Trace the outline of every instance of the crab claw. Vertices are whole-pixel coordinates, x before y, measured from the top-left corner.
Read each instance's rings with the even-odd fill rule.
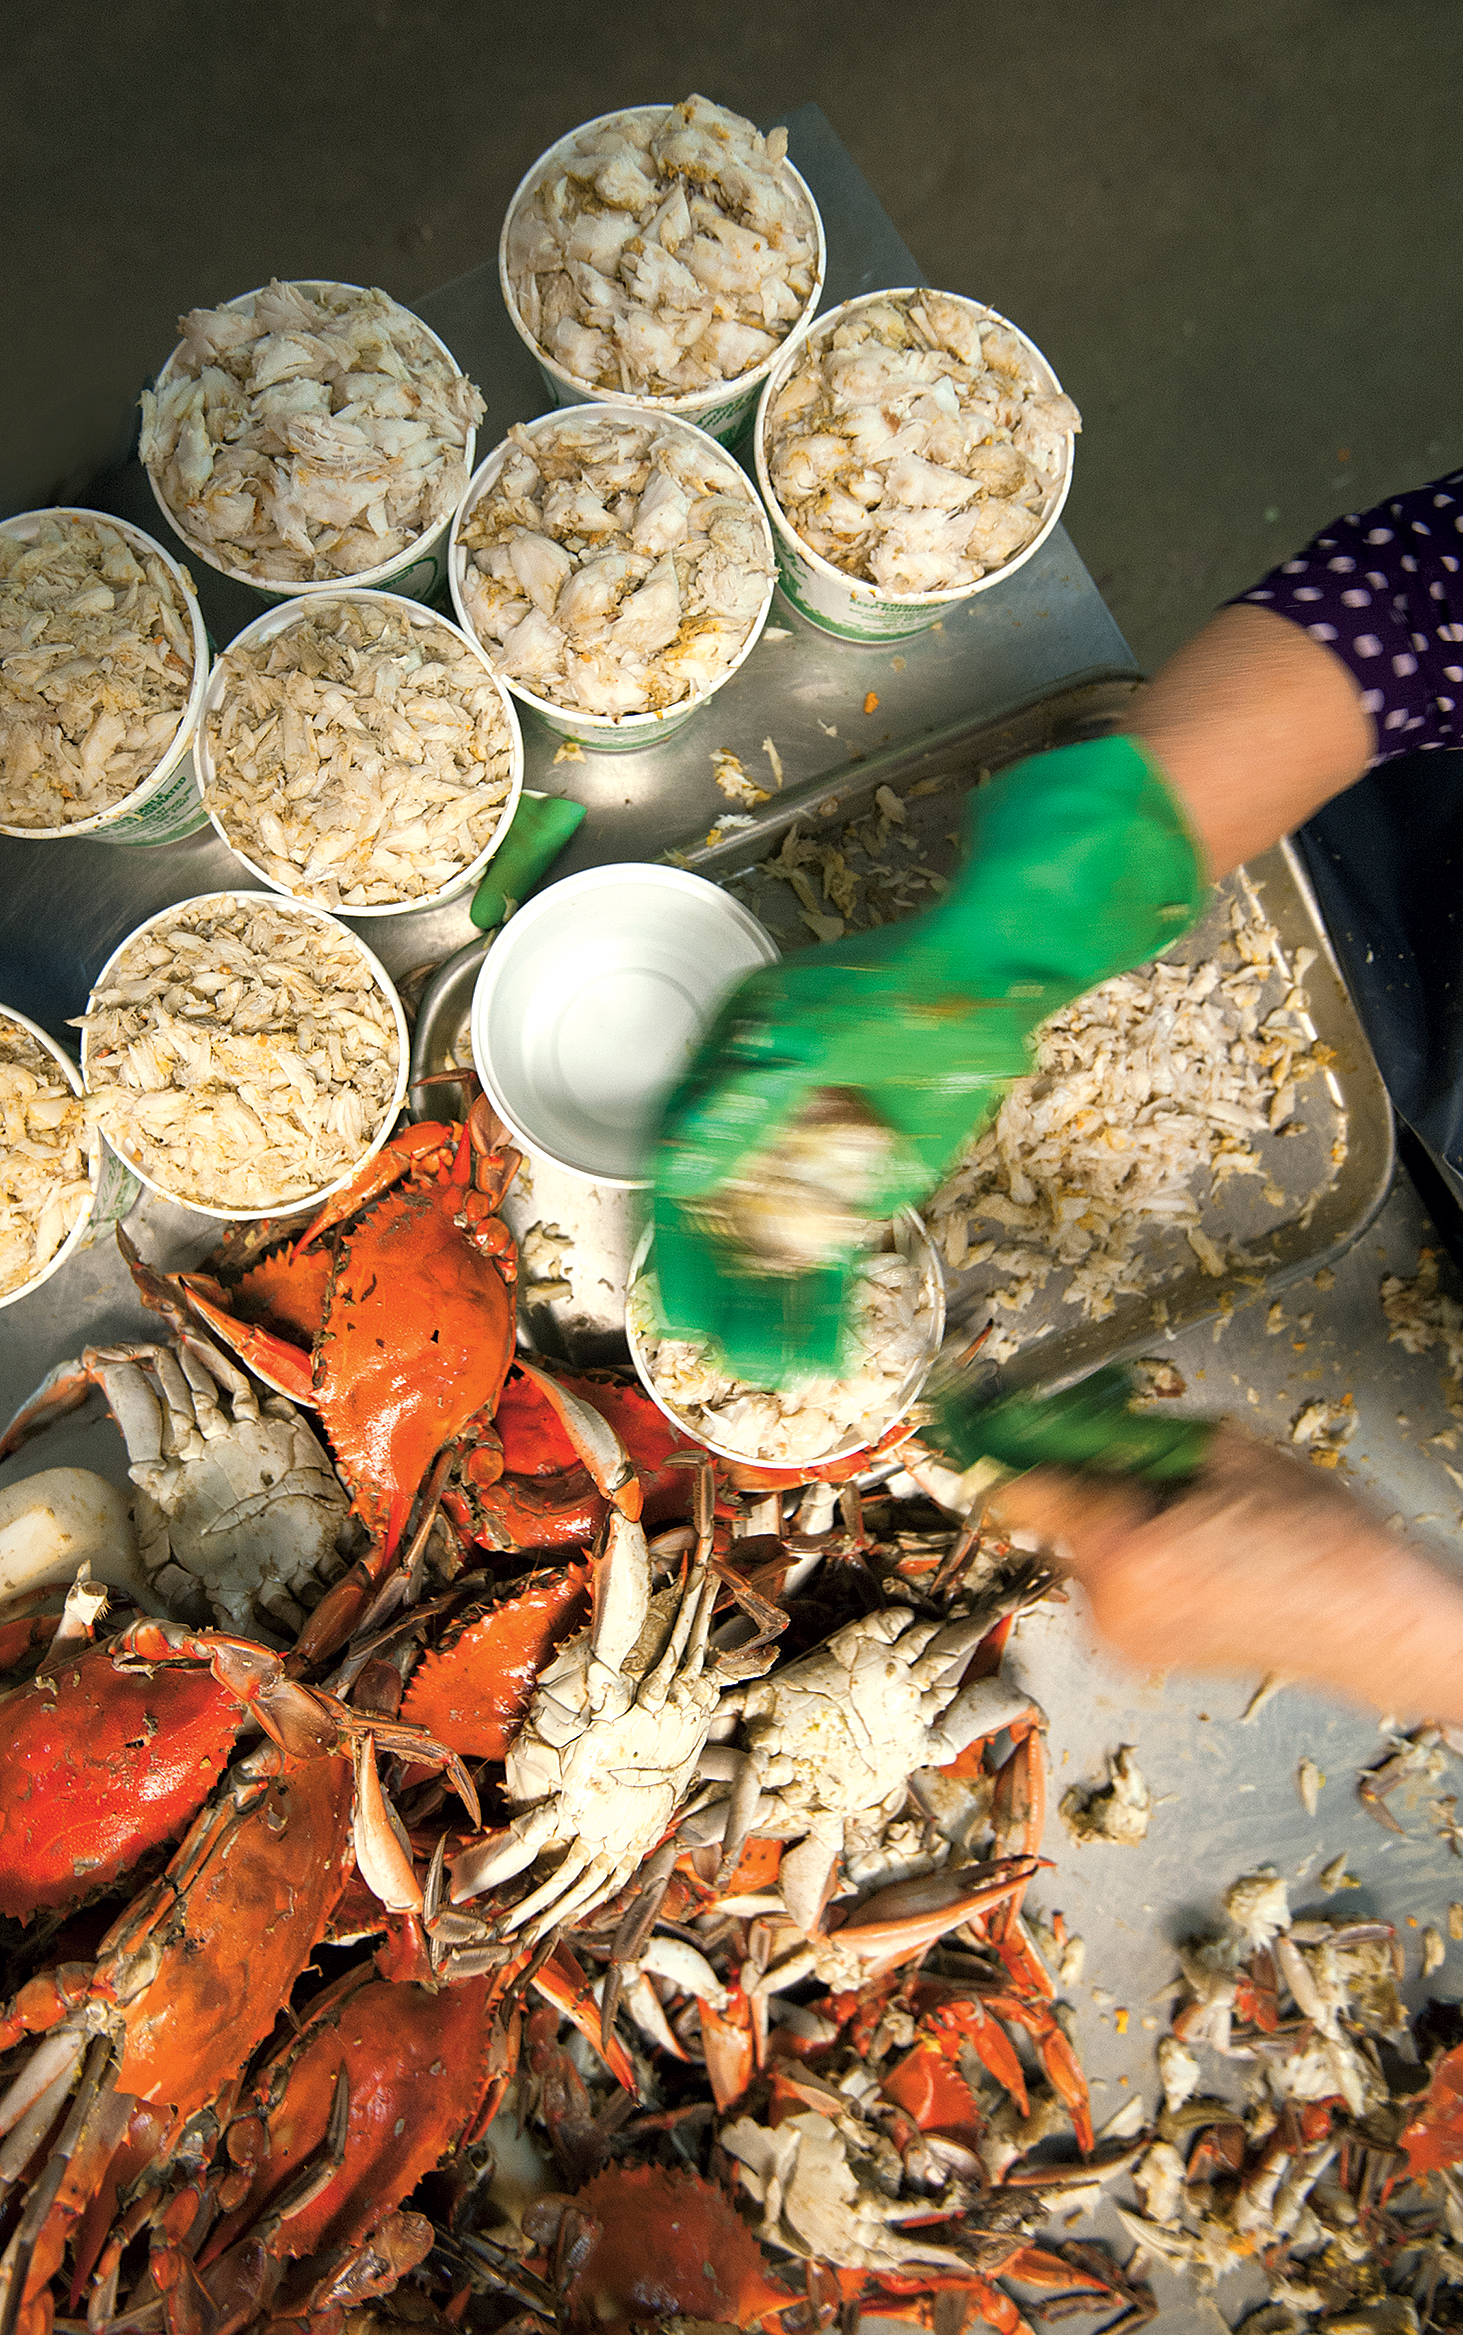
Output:
[[[836,1933],[837,1944],[867,1960],[873,1977],[921,1952],[952,1927],[988,1913],[1019,1895],[1042,1862],[1022,1857],[1004,1862],[939,1872],[911,1882],[898,1882],[868,1898]]]
[[[515,1366],[528,1377],[554,1410],[579,1458],[599,1490],[624,1516],[638,1520],[644,1500],[640,1481],[623,1441],[604,1416],[544,1371],[518,1355]]]

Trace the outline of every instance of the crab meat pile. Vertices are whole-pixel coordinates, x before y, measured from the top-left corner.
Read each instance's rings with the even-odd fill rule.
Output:
[[[303,1201],[340,1179],[362,1158],[394,1109],[400,1048],[393,1009],[359,943],[345,930],[256,896],[227,895],[182,905],[150,923],[124,947],[84,1016],[84,1068],[94,1118],[115,1148],[173,1199],[229,1210],[258,1212]]]
[[[1081,428],[1079,410],[1038,369],[1027,346],[1004,322],[973,301],[935,291],[885,297],[811,336],[769,408],[765,454],[772,483],[788,522],[808,546],[846,574],[874,583],[890,596],[920,594],[968,586],[1008,562],[1036,536],[1070,459],[1070,434]]]
[[[162,558],[136,551],[119,530],[94,515],[59,511],[43,517],[30,543],[0,530],[0,823],[42,830],[63,828],[117,805],[158,767],[174,738],[193,686],[195,660],[191,617]]]
[[[380,291],[330,284],[316,290],[274,280],[259,292],[216,309],[194,309],[180,321],[181,342],[156,393],[144,390],[140,454],[178,531],[217,565],[269,582],[310,582],[350,576],[396,558],[451,512],[467,485],[467,439],[484,412],[483,399],[416,318]]]
[[[0,1297],[19,1289],[45,1266],[76,1225],[91,1198],[84,1102],[71,1088],[53,1056],[32,1034],[0,1012],[0,1115],[3,1119],[3,1148],[0,1152]]]
[[[694,95],[662,114],[649,107],[621,114],[581,131],[512,214],[507,234],[507,270],[522,321],[541,349],[576,380],[614,393],[673,398],[732,381],[764,364],[812,304],[818,286],[816,226],[809,201],[785,164],[786,132],[776,128],[764,138],[750,122]]]
[[[501,469],[466,516],[459,537],[467,557],[460,589],[467,614],[497,671],[529,693],[564,708],[614,717],[658,711],[714,687],[749,639],[771,596],[772,556],[766,521],[738,465],[684,425],[612,416],[514,428]]]
[[[286,890],[329,908],[355,909],[419,898],[440,891],[487,847],[511,789],[513,744],[500,692],[460,633],[436,616],[364,595],[346,600],[313,600],[294,623],[268,640],[233,647],[220,662],[224,695],[205,725],[214,768],[204,795],[232,845]]]
[[[856,1433],[859,1443],[874,1442],[908,1401],[920,1365],[930,1359],[933,1300],[918,1260],[893,1253],[868,1257],[860,1265],[862,1284],[854,1326],[854,1361],[849,1376],[839,1380],[815,1379],[789,1390],[760,1389],[728,1376],[705,1343],[655,1337],[653,1302],[642,1280],[633,1305],[645,1367],[655,1394],[691,1432],[756,1463],[783,1466],[815,1463]]]
[[[994,1122],[930,1206],[930,1225],[953,1271],[990,1260],[1008,1278],[993,1290],[993,1303],[1011,1317],[1028,1308],[1054,1268],[1071,1268],[1063,1299],[1094,1321],[1110,1316],[1119,1297],[1151,1287],[1151,1261],[1142,1247],[1153,1230],[1180,1229],[1208,1275],[1221,1276],[1231,1259],[1203,1227],[1196,1179],[1208,1173],[1211,1197],[1234,1175],[1261,1179],[1268,1204],[1286,1202],[1255,1139],[1282,1131],[1292,1120],[1298,1083],[1317,1069],[1301,980],[1315,952],[1301,950],[1288,966],[1275,932],[1252,899],[1231,901],[1231,942],[1222,955],[1191,964],[1161,960],[1105,983],[1042,1025],[1034,1072],[1013,1087]],[[1007,1359],[1019,1342],[1002,1326],[988,1348],[993,1360]]]

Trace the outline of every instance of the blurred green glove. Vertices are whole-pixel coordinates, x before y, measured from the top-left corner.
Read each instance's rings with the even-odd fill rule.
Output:
[[[654,1163],[655,1262],[663,1321],[671,1335],[715,1338],[737,1377],[768,1386],[838,1370],[857,1248],[812,1271],[771,1273],[726,1238],[715,1195],[826,1089],[850,1090],[889,1133],[862,1205],[871,1223],[928,1194],[998,1107],[1008,1083],[1029,1068],[1028,1040],[1039,1023],[1097,983],[1154,955],[1182,934],[1198,915],[1207,888],[1184,815],[1153,758],[1133,739],[1112,737],[1060,748],[1010,768],[966,798],[966,862],[940,905],[916,918],[803,952],[750,976],[727,1001],[667,1104]]]

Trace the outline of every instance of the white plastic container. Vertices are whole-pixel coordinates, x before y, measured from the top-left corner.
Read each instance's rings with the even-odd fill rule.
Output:
[[[780,952],[761,924],[724,890],[697,876],[659,864],[623,863],[586,870],[538,892],[509,920],[487,954],[472,998],[472,1059],[490,1101],[523,1146],[578,1176],[621,1188],[645,1188],[644,1168],[664,1095],[685,1069],[701,1033],[728,992],[748,973],[776,961]]]
[[[816,244],[813,287],[805,307],[778,350],[753,369],[733,379],[673,397],[657,397],[604,389],[569,372],[545,351],[529,331],[520,310],[508,268],[509,232],[518,209],[563,165],[563,160],[583,134],[629,118],[659,119],[672,109],[669,104],[619,108],[577,126],[539,157],[522,179],[506,212],[499,243],[499,283],[511,323],[534,358],[548,391],[559,406],[573,406],[590,400],[633,405],[653,414],[674,414],[697,425],[726,446],[743,436],[752,418],[762,384],[785,350],[805,335],[821,296],[826,267],[826,245],[821,215],[805,180],[785,158],[780,167],[785,183],[809,206]]]
[[[215,665],[203,700],[195,752],[206,817],[241,865],[272,893],[354,919],[403,915],[440,906],[474,887],[507,833],[519,803],[523,778],[523,740],[515,706],[476,638],[412,598],[379,590],[341,587],[327,596],[330,601],[362,599],[399,607],[415,627],[440,626],[466,645],[483,667],[500,700],[511,743],[512,771],[509,790],[488,844],[441,889],[392,902],[331,908],[306,890],[293,890],[252,859],[234,840],[208,800],[208,791],[217,776],[207,723],[226,701],[228,678],[223,658]],[[266,643],[318,610],[327,595],[316,593],[278,604],[254,620],[229,643],[230,650]]]
[[[291,579],[274,584],[252,573],[225,564],[213,549],[195,541],[165,500],[150,470],[148,481],[161,513],[193,555],[271,604],[302,596],[334,593],[343,588],[385,588],[418,601],[429,601],[439,588],[445,573],[448,539],[453,513],[449,510],[390,560],[348,576],[312,582]],[[460,378],[464,371],[443,341],[414,311],[406,311]],[[324,290],[363,291],[366,287],[326,279],[293,279],[306,294],[314,295]],[[156,377],[155,388],[160,391],[172,381],[179,353],[176,349]],[[464,467],[471,475],[476,447],[476,428],[467,431],[463,452]],[[261,286],[218,305],[229,309],[242,308],[268,287]]]
[[[216,903],[259,905],[263,896],[274,909],[330,926],[357,950],[390,1009],[397,1039],[397,1067],[391,1100],[371,1141],[345,1171],[314,1191],[279,1202],[272,1207],[231,1208],[210,1204],[186,1193],[169,1189],[142,1165],[119,1136],[108,1135],[107,1141],[127,1170],[158,1197],[205,1216],[228,1221],[252,1221],[266,1213],[297,1213],[318,1206],[325,1198],[349,1184],[365,1164],[382,1148],[402,1109],[410,1074],[410,1038],[406,1017],[394,984],[373,952],[345,924],[322,909],[269,892],[219,890],[178,901],[145,920],[120,943],[96,976],[86,1010],[90,1016],[94,996],[109,985],[120,958],[139,938],[176,917],[181,909],[206,907]],[[82,1030],[81,1073],[88,1092],[94,1091],[89,1074],[90,1029]]]
[[[89,1169],[94,1197],[83,1208],[77,1222],[43,1267],[17,1287],[0,1296],[0,1310],[32,1294],[54,1275],[85,1242],[92,1216],[101,1158],[101,1139],[93,1134],[89,1146]],[[0,1006],[0,1030],[5,1024],[18,1025],[54,1059],[71,1091],[79,1098],[84,1092],[82,1076],[72,1058],[35,1021],[11,1006]]]
[[[58,506],[16,515],[0,521],[0,530],[24,542],[34,542],[43,521],[58,516],[99,522],[116,531],[135,552],[160,559],[173,580],[191,624],[194,655],[193,682],[176,732],[158,766],[120,801],[86,819],[51,828],[0,823],[0,833],[36,841],[57,841],[87,837],[134,846],[176,842],[209,824],[200,797],[195,764],[195,741],[210,670],[210,647],[195,588],[187,570],[150,535],[113,515],[75,506]]]
[[[560,734],[596,751],[630,751],[654,744],[687,721],[739,670],[758,640],[766,622],[776,584],[776,547],[767,516],[749,482],[744,481],[748,507],[760,524],[769,566],[765,589],[744,643],[710,687],[660,711],[618,716],[575,710],[538,695],[517,679],[503,676],[507,690]],[[449,580],[459,627],[492,658],[492,651],[475,631],[462,587],[470,553],[460,539],[478,501],[493,486],[514,441],[506,438],[478,468],[453,519],[449,551]],[[624,419],[658,429],[668,427],[707,447],[709,435],[677,416],[625,401],[602,401],[594,406],[555,410],[525,425],[529,440],[575,419]],[[711,439],[708,448],[724,463],[732,462],[722,445]]]
[[[780,351],[761,393],[754,432],[754,459],[759,490],[772,522],[781,588],[794,607],[819,629],[840,638],[866,643],[897,642],[927,629],[950,610],[1005,581],[1036,554],[1056,526],[1070,490],[1075,440],[1069,431],[1061,471],[1044,500],[1039,531],[1018,553],[974,582],[933,593],[892,595],[873,583],[847,574],[803,541],[781,507],[771,480],[766,445],[770,408],[804,350]],[[803,340],[810,347],[820,344],[867,306],[917,297],[922,286],[870,292],[825,313]],[[1007,329],[1022,343],[1045,390],[1057,394],[1062,387],[1048,361],[1026,334],[999,313],[958,295],[944,293],[990,325]]]
[[[879,1442],[915,1405],[938,1355],[945,1330],[945,1288],[939,1260],[922,1220],[912,1209],[902,1209],[893,1222],[893,1246],[917,1263],[922,1294],[929,1310],[920,1356],[880,1410],[814,1455],[796,1460],[759,1458],[715,1439],[706,1429],[704,1417],[675,1409],[657,1390],[649,1368],[648,1349],[659,1342],[654,1274],[651,1260],[654,1227],[646,1226],[631,1264],[625,1326],[632,1362],[647,1394],[675,1429],[698,1440],[713,1454],[737,1466],[792,1475],[840,1461]]]

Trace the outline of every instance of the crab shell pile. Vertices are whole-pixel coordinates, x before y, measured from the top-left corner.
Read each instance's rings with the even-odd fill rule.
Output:
[[[12,1599],[0,1615],[9,1809],[0,1844],[9,1998],[0,2017],[0,2307],[7,2327],[223,2331],[290,2324],[333,2335],[366,2304],[431,2324],[630,2325],[673,2318],[807,2330],[858,2304],[916,2312],[942,2292],[1014,2329],[1021,2317],[999,2280],[1122,2296],[1116,2267],[1038,2245],[1045,2196],[1134,2153],[1094,2141],[1083,2077],[1020,1911],[1044,1817],[1043,1721],[1000,1670],[1012,1622],[1049,1584],[1035,1560],[955,1529],[927,1499],[858,1498],[849,1460],[819,1478],[717,1468],[624,1378],[553,1371],[515,1351],[515,1248],[498,1210],[518,1164],[482,1103],[466,1124],[409,1126],[308,1224],[237,1224],[198,1271],[162,1274],[120,1235],[158,1340],[89,1349],[51,1373],[0,1440],[3,1456],[100,1388],[129,1445],[135,1540],[110,1575],[131,1585],[113,1604],[89,1580]],[[521,2126],[534,2171],[495,2178]],[[1060,2131],[1055,2167],[1027,2154]]]

